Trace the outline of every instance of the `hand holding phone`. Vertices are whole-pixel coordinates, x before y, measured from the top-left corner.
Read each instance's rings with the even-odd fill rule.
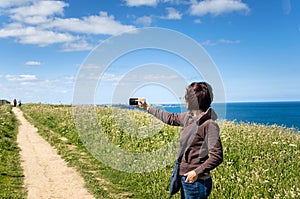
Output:
[[[142,109],[144,110],[148,110],[149,108],[148,104],[146,103],[146,99],[144,98],[129,98],[129,105],[133,105],[137,106]]]

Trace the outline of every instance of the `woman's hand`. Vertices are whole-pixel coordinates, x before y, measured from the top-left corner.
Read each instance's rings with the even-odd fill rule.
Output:
[[[196,181],[198,177],[198,176],[194,170],[189,172],[183,175],[188,177],[186,178],[185,182],[190,183],[192,183]]]
[[[149,107],[147,103],[146,104],[146,99],[144,98],[138,98],[138,104],[139,102],[138,107],[144,110],[148,111]]]

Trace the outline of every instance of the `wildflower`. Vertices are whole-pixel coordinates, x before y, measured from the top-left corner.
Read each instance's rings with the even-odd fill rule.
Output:
[[[277,146],[278,142],[274,142],[271,144],[276,144]]]
[[[297,147],[297,145],[295,144],[289,144],[289,146],[293,147]]]
[[[67,141],[68,139],[64,137],[58,138],[62,141]]]

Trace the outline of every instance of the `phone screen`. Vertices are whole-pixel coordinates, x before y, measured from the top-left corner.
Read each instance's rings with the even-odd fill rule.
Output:
[[[130,98],[129,101],[129,105],[138,105],[138,100],[137,102],[138,98]]]

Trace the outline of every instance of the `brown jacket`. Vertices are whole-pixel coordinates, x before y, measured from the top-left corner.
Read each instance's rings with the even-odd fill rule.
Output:
[[[217,119],[217,115],[212,108],[210,108],[199,116],[193,116],[192,112],[181,113],[180,114],[167,112],[150,106],[148,112],[167,124],[175,126],[182,126],[180,140],[180,145],[178,150],[177,159],[184,144],[189,137],[190,133],[193,129],[197,129],[197,132],[194,132],[187,144],[188,148],[185,149],[182,159],[180,167],[180,175],[183,175],[188,172],[194,170],[200,178],[206,178],[210,176],[210,171],[222,163],[223,159],[223,153],[221,141],[219,134],[219,129],[218,124],[214,121]],[[198,126],[195,128],[196,123]]]

